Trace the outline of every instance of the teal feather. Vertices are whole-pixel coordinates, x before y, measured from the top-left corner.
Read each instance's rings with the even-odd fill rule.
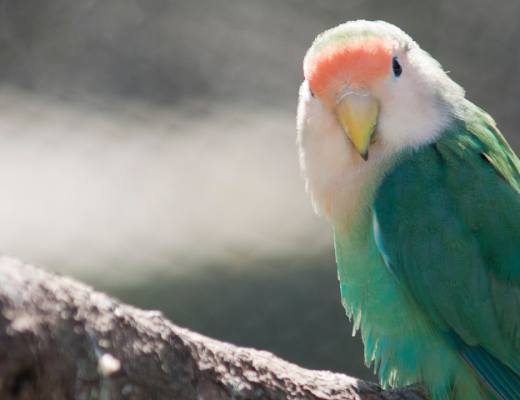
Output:
[[[436,142],[416,151],[408,149],[400,152],[376,182],[373,207],[363,211],[345,232],[336,231],[336,248],[343,298],[347,311],[354,316],[356,327],[360,327],[365,344],[367,362],[375,361],[382,381],[392,386],[422,381],[435,399],[520,399],[520,234],[520,163],[488,115],[468,102],[466,118],[454,121]]]
[[[518,373],[512,370],[495,358],[480,346],[469,346],[464,343],[457,334],[452,331],[450,332],[443,332],[443,334],[453,348],[457,349],[463,358],[478,375],[484,377],[491,390],[501,399],[505,399],[512,400],[520,398],[520,381]]]

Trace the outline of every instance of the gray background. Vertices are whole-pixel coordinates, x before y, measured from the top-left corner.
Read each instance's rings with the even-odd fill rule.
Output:
[[[366,379],[376,379],[363,365],[361,340],[351,337],[351,327],[341,306],[332,245],[332,231],[325,221],[314,216],[298,170],[294,122],[298,87],[302,80],[302,59],[317,33],[350,19],[382,19],[400,26],[441,63],[453,79],[466,88],[468,98],[490,113],[514,148],[519,149],[520,95],[520,2],[509,0],[394,1],[390,0],[86,0],[73,2],[62,0],[1,1],[0,6],[0,251],[76,277],[139,307],[160,309],[176,323],[228,342],[267,350],[305,367],[341,371]]]

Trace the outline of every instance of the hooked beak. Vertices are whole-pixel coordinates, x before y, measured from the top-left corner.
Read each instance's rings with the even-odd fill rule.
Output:
[[[368,160],[368,148],[372,137],[374,133],[379,113],[379,106],[377,101],[369,94],[359,94],[351,92],[342,96],[336,104],[335,110],[342,127],[364,160]]]

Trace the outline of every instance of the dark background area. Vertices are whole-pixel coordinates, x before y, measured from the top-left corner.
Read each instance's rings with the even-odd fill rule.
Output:
[[[351,338],[351,326],[341,306],[333,253],[332,232],[326,223],[313,215],[298,172],[294,122],[298,87],[302,80],[302,59],[316,34],[350,19],[380,19],[396,24],[411,36],[449,71],[451,77],[465,88],[469,99],[490,113],[513,147],[520,150],[520,138],[516,128],[520,121],[520,3],[515,0],[395,0],[88,0],[77,2],[62,0],[0,1],[0,227],[0,250],[76,277],[139,307],[160,309],[176,323],[215,338],[265,350],[309,368],[341,371],[365,379],[376,379],[364,366],[360,337]]]

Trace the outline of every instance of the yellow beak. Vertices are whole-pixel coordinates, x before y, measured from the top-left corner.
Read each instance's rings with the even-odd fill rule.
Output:
[[[379,112],[379,106],[377,101],[370,95],[362,95],[353,93],[349,93],[336,103],[335,110],[341,125],[346,133],[350,138],[363,159],[368,160],[368,148],[375,129]]]

